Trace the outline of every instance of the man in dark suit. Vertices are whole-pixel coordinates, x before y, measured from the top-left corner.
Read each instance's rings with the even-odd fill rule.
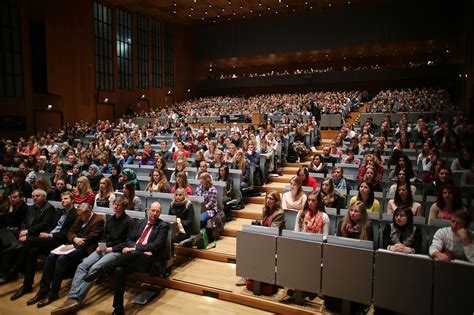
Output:
[[[22,246],[28,237],[37,237],[42,232],[46,232],[50,231],[54,223],[55,211],[54,207],[46,201],[46,197],[47,193],[41,189],[35,189],[32,194],[33,201],[33,205],[28,208],[25,218],[21,224],[19,234],[19,243],[12,238],[13,243],[3,246],[4,248],[0,253],[2,258],[2,262],[9,273],[1,279],[0,284],[3,284],[15,279],[17,276],[12,268],[15,263],[18,256],[20,247]]]
[[[68,230],[67,239],[70,245],[66,245],[61,248],[59,252],[69,252],[66,254],[60,254],[50,253],[46,259],[40,283],[40,288],[37,294],[31,299],[27,301],[27,305],[37,304],[38,307],[43,307],[58,299],[62,280],[70,273],[74,271],[82,260],[96,249],[97,243],[101,237],[104,227],[104,221],[103,217],[93,212],[89,204],[81,203],[77,210],[77,217],[72,227]]]
[[[121,251],[124,255],[89,273],[83,280],[89,282],[93,281],[101,275],[114,273],[114,300],[113,305],[114,309],[114,314],[124,314],[123,299],[125,288],[127,274],[134,272],[148,273],[152,276],[159,276],[164,272],[166,265],[166,244],[169,225],[159,218],[161,213],[161,204],[158,202],[153,202],[147,210],[147,219],[140,220],[128,240],[120,245]]]
[[[23,286],[21,287],[12,295],[11,300],[15,300],[27,293],[32,292],[32,288],[37,261],[40,255],[48,255],[50,251],[62,244],[67,243],[67,233],[75,221],[77,214],[73,204],[73,194],[70,192],[64,192],[61,196],[61,200],[63,208],[56,211],[55,221],[56,223],[54,227],[48,232],[42,232],[37,236],[28,236],[20,251],[14,271],[16,276],[23,266],[24,276]]]

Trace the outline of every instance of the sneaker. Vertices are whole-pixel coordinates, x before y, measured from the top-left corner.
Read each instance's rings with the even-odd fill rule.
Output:
[[[234,284],[237,286],[245,286],[246,284],[246,279],[243,277],[242,277]]]

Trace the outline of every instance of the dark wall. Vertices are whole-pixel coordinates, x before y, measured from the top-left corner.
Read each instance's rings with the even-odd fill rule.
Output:
[[[276,17],[224,24],[202,26],[196,30],[195,43],[195,55],[198,60],[280,52],[297,51],[374,43],[397,42],[411,40],[442,38],[450,38],[459,36],[463,33],[466,0],[457,1],[450,4],[440,1],[407,1],[391,1],[374,7],[350,7],[317,12],[309,15],[297,16]]]

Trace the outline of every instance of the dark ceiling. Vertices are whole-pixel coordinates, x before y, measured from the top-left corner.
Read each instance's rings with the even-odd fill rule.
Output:
[[[215,23],[233,21],[238,21],[263,17],[299,14],[309,13],[313,11],[331,10],[343,7],[351,7],[381,4],[394,0],[280,0],[176,0],[172,1],[154,0],[101,0],[102,3],[126,9],[146,15],[156,16],[161,19],[171,22],[187,24],[200,23]]]

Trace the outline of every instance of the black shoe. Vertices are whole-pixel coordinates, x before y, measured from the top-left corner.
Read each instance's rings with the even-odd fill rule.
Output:
[[[14,272],[10,272],[5,275],[1,277],[0,278],[0,285],[2,285],[8,283],[17,279],[18,277],[18,273]]]
[[[40,308],[41,308],[50,304],[59,298],[60,297],[56,294],[52,294],[50,293],[44,298],[39,301],[38,300],[37,307]]]
[[[123,308],[115,308],[112,314],[113,315],[124,315],[125,313]]]
[[[34,297],[26,302],[27,306],[35,304],[46,298],[48,295],[48,293],[44,291],[40,290]]]
[[[85,276],[84,275],[83,281],[88,282],[92,282],[96,280],[98,278],[103,275],[103,273],[101,269],[99,268],[100,269],[96,269],[90,272]]]
[[[17,300],[19,298],[28,293],[30,293],[33,291],[31,286],[23,286],[19,288],[10,298],[11,301]]]

